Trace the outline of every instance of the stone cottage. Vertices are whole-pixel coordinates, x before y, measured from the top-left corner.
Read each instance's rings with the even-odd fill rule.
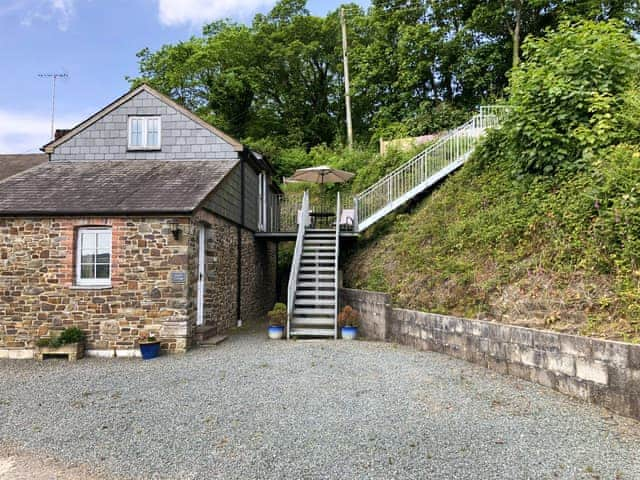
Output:
[[[264,221],[263,197],[278,190],[272,182],[273,168],[262,157],[145,84],[123,96],[43,148],[50,161],[0,182],[0,358],[32,358],[35,341],[70,326],[80,326],[88,336],[87,353],[100,356],[131,356],[137,353],[137,339],[142,330],[158,333],[165,351],[183,352],[198,339],[217,334],[240,322],[260,317],[275,303],[276,244],[256,236]]]

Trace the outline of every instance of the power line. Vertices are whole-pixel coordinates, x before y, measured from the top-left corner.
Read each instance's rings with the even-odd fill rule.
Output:
[[[52,82],[52,92],[51,115],[51,139],[53,140],[55,136],[55,110],[56,88],[56,83],[58,78],[68,78],[68,73],[42,73],[37,76],[41,78],[50,78]]]

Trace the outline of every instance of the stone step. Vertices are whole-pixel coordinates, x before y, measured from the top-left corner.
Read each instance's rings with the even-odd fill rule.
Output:
[[[207,325],[197,326],[194,335],[194,340],[196,344],[200,344],[202,342],[207,340],[212,337],[216,335],[218,330],[216,326]]]
[[[229,337],[225,335],[218,335],[210,338],[199,343],[198,345],[201,347],[212,347],[217,345],[221,343]]]
[[[303,336],[326,337],[335,337],[335,332],[334,328],[292,328],[290,331],[290,336]]]

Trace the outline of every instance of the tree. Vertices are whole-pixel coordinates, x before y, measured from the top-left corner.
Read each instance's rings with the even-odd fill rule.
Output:
[[[506,140],[504,146],[519,169],[526,172],[551,174],[561,169],[579,169],[586,152],[595,151],[638,136],[625,114],[634,104],[625,100],[640,74],[640,46],[620,21],[601,22],[582,21],[574,24],[563,22],[558,30],[540,38],[529,38],[524,45],[524,62],[513,72],[509,92],[512,111],[500,133]]]

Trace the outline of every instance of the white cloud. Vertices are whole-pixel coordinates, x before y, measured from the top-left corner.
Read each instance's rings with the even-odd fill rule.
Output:
[[[276,2],[276,0],[158,0],[159,8],[159,20],[165,25],[171,26],[184,24],[199,25],[210,21],[227,18],[244,19],[248,18],[259,10],[264,7],[272,7]]]
[[[30,26],[37,21],[49,22],[53,21],[57,23],[58,28],[63,31],[67,30],[75,13],[75,0],[8,0],[6,4],[0,6],[0,16],[12,14],[18,14],[21,24],[25,26]]]
[[[38,152],[41,147],[50,141],[50,115],[47,113],[30,113],[18,112],[0,109],[0,153],[29,153]],[[85,115],[69,115],[56,118],[55,126],[59,128],[69,128],[77,124]]]

